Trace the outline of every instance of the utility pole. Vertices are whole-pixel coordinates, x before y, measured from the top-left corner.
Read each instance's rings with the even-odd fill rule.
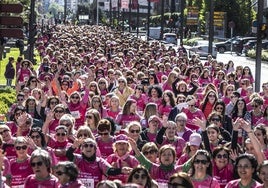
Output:
[[[161,24],[160,37],[161,41],[163,38],[164,24],[164,7],[165,3],[164,5],[164,0],[161,0]]]
[[[36,34],[36,27],[35,10],[35,0],[31,0],[30,9],[29,26],[29,33],[28,42],[27,55],[27,59],[31,61],[33,64],[34,58],[34,46],[35,40],[34,38]]]
[[[151,5],[151,0],[148,0],[148,6],[147,21],[147,41],[149,41],[150,31],[150,19]]]
[[[210,6],[209,21],[209,44],[208,53],[211,54],[212,54],[213,43],[214,37],[214,0],[211,0],[210,2]]]
[[[263,23],[263,12],[264,0],[258,0],[258,5],[257,20],[258,24],[257,31],[257,40],[256,55],[255,72],[255,92],[259,92],[260,91],[260,87],[261,69],[261,64],[262,46],[261,29],[261,27]]]
[[[180,12],[181,10],[180,17],[180,44],[183,44],[183,39],[184,31],[183,27],[184,29],[184,14],[185,0],[179,0],[181,1],[180,10],[181,8]]]

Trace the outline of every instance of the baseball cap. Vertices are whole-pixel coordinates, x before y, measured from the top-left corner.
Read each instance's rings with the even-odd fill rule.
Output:
[[[153,120],[158,120],[156,121],[160,122],[160,118],[155,115],[153,115],[149,117],[148,122],[152,121]]]
[[[192,133],[190,136],[189,141],[190,145],[199,146],[200,146],[201,142],[202,142],[202,138],[200,134],[196,133]]]
[[[128,143],[128,137],[127,136],[123,134],[118,134],[120,135],[116,136],[115,141],[115,143],[122,142]]]

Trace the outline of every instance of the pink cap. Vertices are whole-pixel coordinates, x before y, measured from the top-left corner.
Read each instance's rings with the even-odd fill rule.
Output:
[[[123,142],[128,143],[128,137],[127,136],[123,134],[118,134],[120,135],[116,136],[115,140],[116,144],[118,142]]]
[[[190,145],[199,146],[200,146],[201,142],[202,142],[202,138],[200,134],[196,133],[192,133],[190,136],[189,141]]]

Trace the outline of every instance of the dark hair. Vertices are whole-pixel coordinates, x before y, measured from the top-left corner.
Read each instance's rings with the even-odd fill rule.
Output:
[[[218,146],[220,147],[217,147],[213,150],[212,155],[213,159],[215,159],[217,155],[220,151],[225,151],[228,155],[228,160],[229,158],[230,151],[227,147],[223,146]]]
[[[69,176],[70,179],[69,180],[70,182],[78,180],[77,179],[78,175],[79,171],[78,173],[78,168],[73,162],[67,161],[61,161],[63,162],[59,162],[56,167],[56,169],[60,167],[63,167],[64,169],[64,173],[68,176]]]
[[[177,178],[180,178],[181,180],[181,185],[188,188],[194,188],[194,186],[190,178],[187,173],[183,172],[179,172],[177,173],[176,173],[171,176],[170,177],[168,183],[169,185],[172,181],[173,180]]]
[[[250,162],[253,169],[254,167],[254,171],[252,175],[252,178],[255,178],[253,179],[257,178],[257,173],[256,175],[258,164],[258,163],[254,155],[245,153],[243,154],[242,154],[236,158],[234,166],[234,173],[235,171],[234,175],[235,179],[238,179],[239,177],[237,170],[239,161],[243,159],[248,159]]]
[[[264,137],[264,142],[267,146],[268,143],[267,132],[265,127],[267,126],[264,124],[258,124],[254,129],[254,131],[259,130],[260,130]]]
[[[194,176],[195,173],[194,162],[197,156],[198,155],[202,155],[206,156],[207,160],[207,161],[209,164],[208,169],[207,167],[206,174],[207,174],[211,176],[212,176],[212,164],[210,155],[208,151],[204,150],[197,150],[197,151],[193,157],[192,158],[191,170],[192,169],[191,177]]]
[[[144,188],[151,188],[152,184],[152,179],[147,169],[144,167],[140,165],[139,165],[135,168],[133,168],[128,177],[127,182],[128,183],[132,183],[134,174],[141,171],[144,172],[147,177],[146,186],[145,184]]]
[[[39,127],[34,127],[33,129],[32,127],[28,135],[31,137],[32,133],[36,132],[40,135],[41,141],[41,145],[42,147],[46,147],[46,143],[45,136],[43,133],[41,128]]]
[[[149,87],[148,90],[148,96],[151,97],[152,97],[151,93],[152,89],[155,89],[157,91],[158,95],[158,97],[162,97],[162,94],[163,92],[161,87],[157,85],[153,85]]]

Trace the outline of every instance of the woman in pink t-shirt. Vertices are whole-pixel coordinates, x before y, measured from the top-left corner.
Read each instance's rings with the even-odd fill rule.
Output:
[[[175,105],[175,100],[173,92],[169,90],[167,90],[163,92],[162,102],[158,108],[158,111],[161,118],[163,115],[168,116],[170,112]]]
[[[198,150],[192,159],[191,168],[191,179],[193,183],[195,188],[201,188],[205,187],[216,188],[220,188],[220,185],[216,179],[212,177],[212,164],[211,159],[209,153],[205,150]]]
[[[254,188],[258,188],[262,187],[260,183],[255,180],[257,177],[256,172],[257,174],[257,169],[258,163],[256,159],[253,155],[249,154],[243,154],[236,158],[234,169],[235,173],[237,174],[239,178],[229,182],[226,186],[226,188],[238,188],[245,187]]]
[[[114,95],[110,98],[110,99],[107,110],[107,113],[108,117],[113,117],[111,118],[115,119],[117,115],[121,112],[121,108],[119,104],[119,100],[118,96]]]
[[[259,172],[259,177],[261,180],[263,184],[263,188],[267,188],[268,186],[268,181],[267,177],[268,171],[268,162],[266,159],[259,167],[258,174]]]
[[[53,188],[57,188],[59,187],[59,183],[57,178],[53,175],[51,173],[51,159],[49,154],[47,151],[40,149],[36,149],[32,154],[30,159],[30,163],[33,171],[33,173],[27,177],[24,183],[24,187],[27,188],[46,187]]]

